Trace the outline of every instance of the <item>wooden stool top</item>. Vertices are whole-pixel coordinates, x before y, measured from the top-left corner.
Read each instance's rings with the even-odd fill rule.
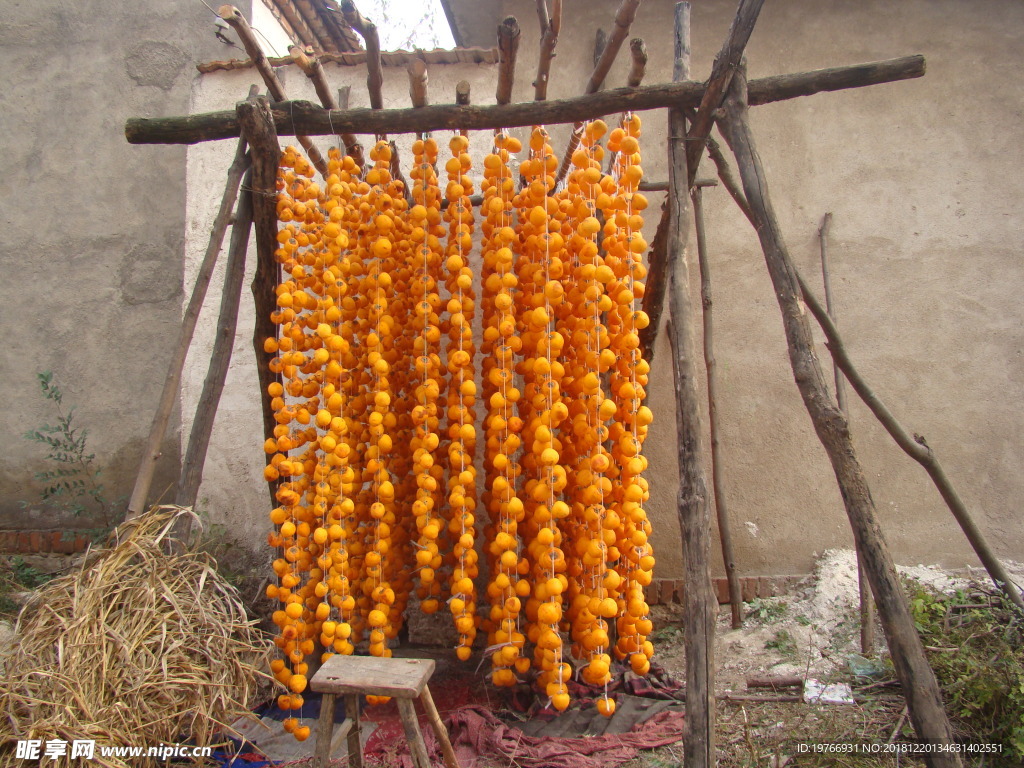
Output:
[[[419,697],[433,673],[436,663],[430,659],[385,658],[370,656],[354,656],[335,654],[329,658],[313,676],[310,682],[311,690],[322,693],[343,694],[355,693],[409,699]]]

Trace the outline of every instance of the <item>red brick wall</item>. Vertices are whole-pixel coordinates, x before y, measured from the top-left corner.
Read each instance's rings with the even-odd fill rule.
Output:
[[[0,553],[5,554],[33,555],[40,554],[73,554],[84,551],[92,541],[84,532],[61,530],[0,530]]]

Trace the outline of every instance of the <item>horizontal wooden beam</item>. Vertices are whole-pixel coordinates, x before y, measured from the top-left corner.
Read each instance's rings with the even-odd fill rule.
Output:
[[[371,110],[361,109],[330,111],[306,101],[279,102],[271,106],[278,135],[332,135],[340,131],[361,134],[410,133],[452,129],[478,130],[579,122],[622,111],[640,111],[674,106],[695,107],[700,103],[704,89],[703,83],[688,81],[632,88],[621,88],[568,99],[493,106],[432,105],[418,109]],[[890,60],[763,78],[749,82],[749,104],[756,105],[820,93],[921,77],[925,72],[925,58],[919,54]],[[133,144],[188,144],[239,137],[239,126],[235,109],[216,112],[167,118],[129,118],[125,127],[126,139]]]

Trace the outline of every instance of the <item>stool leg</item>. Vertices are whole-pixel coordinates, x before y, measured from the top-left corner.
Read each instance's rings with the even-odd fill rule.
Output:
[[[322,697],[320,713],[318,724],[318,732],[315,750],[314,768],[328,768],[330,763],[330,756],[333,737],[335,706],[336,699],[335,694],[325,693]]]
[[[359,694],[347,694],[346,699],[346,717],[352,722],[347,738],[350,768],[363,768],[363,759],[360,727]]]
[[[397,702],[406,735],[416,768],[431,768],[430,762],[424,741],[419,728],[413,700],[400,698]]]
[[[446,768],[460,768],[454,751],[449,739],[448,734],[430,693],[429,688],[425,686],[420,698],[431,725],[441,745]]]

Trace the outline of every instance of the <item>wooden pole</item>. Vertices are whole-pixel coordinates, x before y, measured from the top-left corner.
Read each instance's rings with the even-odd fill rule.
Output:
[[[874,653],[874,607],[861,556],[857,551],[858,588],[859,598],[861,652],[867,657]],[[819,237],[822,274],[828,313],[833,322],[837,322],[832,296],[828,255],[828,235],[831,227],[832,213],[828,211],[824,216],[818,233]],[[833,360],[833,375],[835,386],[836,402],[845,419],[849,422],[849,412],[847,404],[844,379],[838,364]]]
[[[432,105],[419,110],[404,109],[384,110],[358,109],[330,112],[306,101],[285,102],[271,105],[276,128],[279,135],[332,135],[341,130],[356,133],[392,132],[403,133],[448,129],[480,130],[566,123],[587,120],[622,111],[641,111],[673,106],[694,107],[700,102],[705,86],[691,81],[609,90],[567,99],[489,106]],[[750,82],[750,104],[764,104],[822,92],[861,87],[923,76],[925,69],[924,57],[917,55],[892,60],[763,78]],[[126,139],[133,144],[190,144],[239,136],[239,126],[234,110],[160,118],[128,118],[125,127]]]
[[[691,125],[686,137],[687,142],[688,186],[693,187],[702,151],[714,122],[714,116],[720,108],[735,67],[738,63],[756,22],[763,0],[741,0],[725,41],[714,63],[710,77],[704,88],[697,112],[684,112]],[[649,255],[649,277],[642,305],[652,322],[640,332],[640,348],[643,353],[652,354],[664,303],[666,282],[664,278],[665,267],[662,262],[667,256],[666,250],[652,248]],[[668,226],[669,210],[664,206],[658,228]]]
[[[514,16],[508,16],[498,25],[497,36],[499,56],[499,65],[498,80],[496,90],[496,104],[501,105],[508,105],[511,101],[517,55],[521,31],[518,22]],[[499,125],[487,126],[493,128],[499,128]]]
[[[919,738],[929,744],[946,745],[954,742],[936,679],[928,663],[893,562],[878,522],[871,494],[851,440],[847,422],[832,399],[814,349],[809,322],[802,305],[796,275],[769,198],[765,175],[749,129],[745,74],[741,67],[734,75],[725,107],[724,134],[736,158],[746,198],[754,215],[755,225],[782,314],[794,377],[819,438],[831,462],[839,485],[858,549],[862,554],[884,627],[890,652]],[[944,752],[925,755],[926,763],[934,768],[962,765],[958,755]]]
[[[202,480],[203,470],[217,411],[230,363],[235,339],[248,244],[253,221],[251,169],[243,179],[241,194],[233,222],[214,346],[203,387],[197,406],[181,471],[176,496],[176,505],[194,507]]]
[[[413,108],[421,108],[428,105],[428,85],[429,77],[426,63],[421,59],[412,59],[407,68],[409,80],[409,89],[410,97]],[[422,139],[426,134],[418,131],[417,137]]]
[[[254,62],[271,95],[275,101],[283,101],[287,98],[283,86],[268,61],[255,37],[252,29],[240,11],[232,5],[222,5],[218,12],[219,16],[234,29],[249,56]],[[296,135],[296,139],[305,151],[310,161],[325,179],[329,174],[327,164],[319,150],[307,135]]]
[[[691,193],[693,206],[698,258],[700,272],[703,327],[703,350],[707,381],[709,426],[713,489],[720,542],[729,591],[732,628],[737,629],[742,625],[743,615],[742,592],[732,548],[731,532],[724,489],[724,463],[721,453],[717,403],[717,369],[713,341],[713,306],[710,268],[708,259],[701,186],[695,186]]]
[[[921,435],[908,433],[859,373],[850,358],[837,328],[827,312],[802,279],[797,275],[804,300],[825,334],[828,348],[834,360],[853,388],[886,430],[904,452],[924,467],[995,584],[1019,610],[1024,611],[1024,598],[995,554],[961,498],[949,480],[933,451]]]
[[[746,45],[753,30],[764,0],[741,0],[726,39],[714,62],[711,73],[696,114],[692,119],[688,137],[687,158],[690,183],[695,179],[705,142],[710,133],[717,110],[721,107],[734,71],[741,61]]]
[[[465,106],[471,104],[471,86],[468,80],[460,80],[456,86],[456,105]],[[459,133],[463,136],[468,136],[469,132],[463,128]]]
[[[627,85],[634,88],[640,86],[646,73],[646,68],[648,61],[648,53],[643,39],[639,38],[634,38],[630,41],[631,63],[630,71],[627,77]]]
[[[537,74],[534,84],[536,101],[542,101],[546,100],[551,63],[554,57],[561,25],[562,5],[562,0],[553,0],[550,16],[548,11],[547,0],[536,0],[541,33],[539,60]]]
[[[289,46],[289,51],[294,61],[311,81],[322,106],[326,109],[335,110],[343,107],[332,93],[321,62],[318,56],[309,57],[297,46]],[[357,137],[353,134],[339,131],[337,135],[346,153],[353,158],[356,164],[362,167],[364,161],[363,156],[363,149]],[[347,108],[347,102],[343,108]]]
[[[184,313],[181,326],[164,381],[160,399],[152,422],[127,510],[126,519],[134,518],[144,511],[158,460],[162,455],[161,448],[174,407],[180,392],[180,383],[186,358],[235,203],[240,182],[250,163],[245,140],[240,139],[232,162],[228,170],[226,183],[219,209],[214,221],[204,257],[199,269],[191,297]]]
[[[613,30],[593,69],[584,90],[584,94],[593,94],[600,91],[615,59],[629,33],[641,0],[622,0],[615,16]],[[575,124],[559,170],[555,178],[555,188],[563,181],[568,171],[573,153],[581,141],[584,122],[577,120]]]
[[[688,268],[685,255],[690,217],[686,152],[686,125],[682,109],[677,107],[668,111],[669,184],[668,203],[670,219],[666,248],[669,255],[671,334],[676,411],[679,477],[678,510],[682,540],[684,571],[683,621],[685,636],[686,675],[686,715],[683,741],[684,763],[689,768],[706,768],[715,764],[714,729],[715,715],[714,666],[715,619],[717,608],[709,571],[710,539],[710,503],[703,466],[702,428],[694,361],[694,309],[691,305]],[[681,81],[688,77],[689,25],[690,3],[681,1],[675,5],[675,55],[674,80]]]
[[[279,380],[279,376],[271,371],[269,365],[273,355],[264,350],[264,339],[276,336],[277,329],[270,316],[276,308],[276,287],[279,281],[279,266],[274,256],[277,246],[276,179],[280,150],[267,99],[261,98],[253,102],[240,102],[237,106],[239,121],[252,148],[253,163],[252,184],[253,212],[257,260],[256,270],[251,286],[255,304],[255,321],[253,339],[259,381],[265,439],[274,437],[275,420],[268,388],[271,383]],[[276,505],[276,482],[270,482],[271,503]]]
[[[367,86],[372,110],[381,110],[383,106],[382,86],[383,82],[383,71],[381,61],[379,36],[376,25],[362,16],[355,4],[349,0],[340,0],[340,6],[346,22],[363,38],[367,56]]]

